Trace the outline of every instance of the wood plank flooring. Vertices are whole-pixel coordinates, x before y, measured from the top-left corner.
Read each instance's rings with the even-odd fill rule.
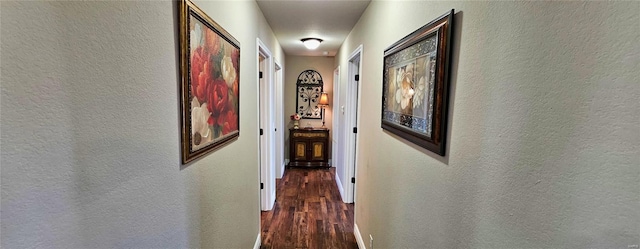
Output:
[[[287,168],[282,179],[277,179],[276,201],[273,209],[269,211],[263,211],[261,215],[262,233],[262,242],[261,249],[300,248],[307,248],[358,249],[353,232],[353,204],[346,204],[342,202],[335,180],[335,168]]]

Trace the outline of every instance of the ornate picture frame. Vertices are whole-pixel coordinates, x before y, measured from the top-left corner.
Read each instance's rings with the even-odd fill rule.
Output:
[[[447,120],[449,73],[451,38],[454,9],[437,18],[388,47],[384,52],[381,127],[386,130],[439,155],[445,156],[445,143]]]
[[[309,69],[299,74],[296,84],[297,89],[296,92],[296,113],[303,119],[322,119],[322,108],[318,107],[318,103],[323,90],[323,82],[322,77],[319,72]]]
[[[240,116],[239,109],[240,43],[192,2],[188,0],[182,0],[179,5],[180,63],[181,130],[182,163],[185,164],[205,155],[239,137],[239,130]]]

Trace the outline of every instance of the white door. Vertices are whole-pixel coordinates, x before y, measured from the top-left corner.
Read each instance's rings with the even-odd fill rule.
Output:
[[[336,168],[336,181],[342,200],[346,202],[346,198],[343,181],[346,183],[344,158],[344,135],[345,125],[343,122],[344,106],[341,106],[340,83],[340,68],[338,67],[334,70],[333,87],[333,102],[332,121],[333,125],[332,134],[332,166]]]
[[[345,145],[344,151],[345,151],[344,159],[345,163],[344,175],[346,176],[343,183],[344,189],[346,194],[344,200],[347,203],[353,203],[355,200],[356,186],[356,177],[358,159],[357,152],[357,138],[359,102],[360,81],[362,49],[362,45],[360,45],[352,54],[349,58],[347,85],[345,119],[344,133]]]

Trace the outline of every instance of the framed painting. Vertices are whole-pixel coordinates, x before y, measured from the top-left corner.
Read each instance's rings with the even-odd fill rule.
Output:
[[[381,127],[386,130],[422,147],[441,155],[445,155],[445,141],[447,121],[447,107],[451,38],[454,10],[451,10],[388,47],[384,52],[383,67],[382,114]]]
[[[296,94],[296,113],[303,119],[322,119],[322,109],[318,106],[320,98],[323,91],[323,82],[322,77],[319,72],[309,69],[311,70],[306,70],[300,73],[297,79],[296,86],[297,87]]]
[[[181,0],[179,16],[180,22],[179,30],[180,36],[180,62],[181,128],[182,163],[184,164],[209,153],[223,145],[230,142],[239,137],[239,104],[240,46],[239,42],[192,2],[188,0]]]

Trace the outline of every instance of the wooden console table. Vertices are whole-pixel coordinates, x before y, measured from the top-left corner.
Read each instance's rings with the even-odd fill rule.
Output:
[[[330,167],[328,160],[329,129],[313,129],[305,128],[303,129],[290,129],[290,137],[289,135],[290,143],[289,145],[290,149],[290,161],[288,166],[315,167]]]

